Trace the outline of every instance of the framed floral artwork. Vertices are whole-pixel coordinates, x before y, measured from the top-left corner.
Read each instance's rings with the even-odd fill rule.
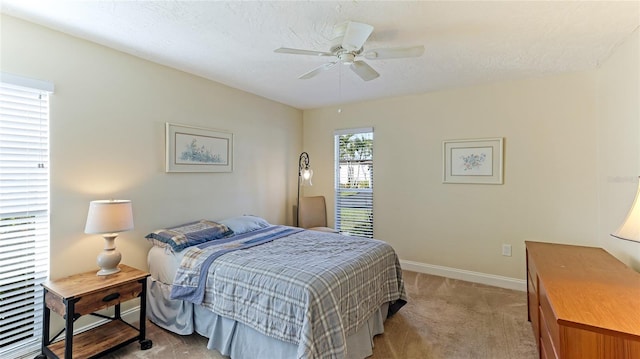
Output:
[[[178,124],[166,123],[166,172],[232,172],[233,158],[233,133],[209,129]]]
[[[485,138],[487,139],[447,140],[443,141],[443,183],[493,184],[503,184],[503,138]]]

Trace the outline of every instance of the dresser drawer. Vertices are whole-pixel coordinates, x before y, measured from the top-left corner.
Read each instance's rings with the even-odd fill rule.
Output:
[[[540,341],[539,346],[540,359],[555,359],[553,358],[549,358],[546,353],[547,353],[546,348],[543,342]]]
[[[539,319],[539,311],[538,307],[539,305],[538,298],[538,294],[535,289],[534,285],[534,281],[529,273],[528,286],[528,301],[529,307],[528,309],[529,313],[529,317],[531,322],[534,335],[537,339],[539,336],[540,330]]]
[[[541,318],[540,320],[541,322],[544,320],[547,326],[548,330],[550,334],[550,339],[557,350],[560,344],[559,327],[543,283],[539,282],[538,284],[539,288],[540,314]],[[541,333],[542,331],[542,322],[541,324]]]
[[[540,352],[545,353],[545,357],[552,359],[557,359],[558,357],[557,355],[556,344],[552,342],[551,336],[548,323],[545,317],[542,312],[542,308],[540,308],[540,346],[541,344]]]
[[[75,314],[84,315],[133,299],[140,296],[142,289],[142,283],[135,281],[131,281],[112,288],[109,288],[80,297],[75,304],[74,309]],[[65,305],[62,298],[51,292],[47,292],[45,299],[48,307],[53,311],[61,316],[65,316]]]
[[[535,291],[538,291],[537,276],[538,278],[537,269],[534,261],[531,257],[527,250],[527,271],[531,279],[535,279],[534,280],[532,284],[534,287]]]

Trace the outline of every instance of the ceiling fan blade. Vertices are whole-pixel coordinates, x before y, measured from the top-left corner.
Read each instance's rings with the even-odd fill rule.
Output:
[[[378,72],[376,72],[373,68],[363,61],[355,61],[351,64],[350,68],[365,81],[369,81],[374,79],[380,76]]]
[[[309,79],[315,76],[320,73],[325,71],[329,69],[337,64],[337,60],[336,62],[330,62],[322,65],[298,77],[300,79]]]
[[[282,47],[275,50],[273,52],[280,53],[294,54],[303,55],[324,56],[333,56],[333,54],[329,52],[316,51],[312,50],[295,49],[291,48],[286,48]]]
[[[355,22],[348,22],[342,42],[342,48],[351,51],[356,51],[360,49],[373,31],[373,26],[367,24]]]
[[[384,48],[369,50],[365,52],[364,57],[367,59],[389,59],[398,58],[417,57],[421,56],[424,52],[424,46],[420,45],[420,46],[409,47],[399,48]]]

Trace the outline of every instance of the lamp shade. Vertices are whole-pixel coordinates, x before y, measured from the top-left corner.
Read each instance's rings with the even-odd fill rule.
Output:
[[[312,182],[311,182],[313,175],[313,170],[312,170],[308,167],[301,171],[301,185],[306,186],[312,186]]]
[[[85,233],[90,234],[116,233],[130,230],[134,228],[132,209],[132,205],[130,200],[98,200],[90,202],[85,229]]]
[[[298,188],[299,193],[299,186],[311,186],[312,184],[311,180],[313,176],[313,170],[311,170],[309,163],[310,163],[310,159],[307,152],[302,152],[300,155],[299,160],[298,175],[299,179]]]
[[[621,239],[633,241],[640,242],[640,180],[639,182],[639,186],[633,203],[629,211],[625,220],[617,231],[611,235]]]

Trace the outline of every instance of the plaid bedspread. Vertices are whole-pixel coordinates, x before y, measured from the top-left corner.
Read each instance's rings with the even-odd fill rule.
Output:
[[[213,261],[222,255],[234,251],[250,248],[302,230],[299,228],[280,226],[272,226],[265,229],[245,234],[217,240],[204,243],[196,246],[192,246],[190,250],[184,254],[180,267],[176,273],[171,292],[171,299],[177,299],[189,301],[200,305],[203,301],[207,278],[207,273]]]
[[[297,358],[344,358],[346,354],[346,337],[355,332],[383,303],[390,302],[390,314],[398,310],[407,300],[399,261],[392,247],[381,241],[306,230],[276,239],[252,248],[230,252],[214,260],[209,267],[202,304],[217,314],[239,321],[268,336],[298,345]],[[189,260],[188,252],[179,270],[174,285],[181,285],[180,274],[183,266],[190,267],[189,262],[204,262]],[[261,231],[276,227],[293,228],[281,226],[273,226]]]

